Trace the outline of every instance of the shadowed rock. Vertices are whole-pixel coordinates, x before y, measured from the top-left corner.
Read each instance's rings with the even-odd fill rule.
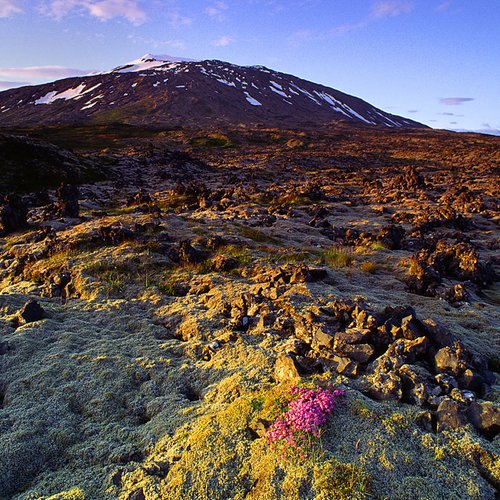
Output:
[[[44,310],[36,300],[32,300],[27,302],[19,312],[20,317],[21,316],[25,323],[29,323],[33,322],[38,321],[44,318],[46,314]]]
[[[68,217],[75,218],[79,217],[79,193],[78,188],[74,185],[62,183],[56,191],[56,195],[58,198],[57,206],[58,214],[63,217]]]
[[[2,206],[0,208],[0,231],[6,234],[25,228],[27,225],[27,207],[20,196],[13,194],[9,194],[4,197]]]

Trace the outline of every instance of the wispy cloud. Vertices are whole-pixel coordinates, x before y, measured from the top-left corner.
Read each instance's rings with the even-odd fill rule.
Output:
[[[412,11],[414,7],[413,2],[409,1],[397,0],[379,0],[373,4],[370,15],[371,19],[379,19],[387,17],[393,17],[408,13]]]
[[[14,14],[20,13],[22,12],[21,3],[19,0],[0,0],[0,18],[8,17]]]
[[[0,81],[0,91],[6,90],[12,88],[22,87],[23,86],[30,85],[30,82],[22,82],[4,81]]]
[[[187,26],[192,24],[192,19],[186,16],[182,15],[180,11],[178,10],[174,10],[167,13],[167,17],[170,25],[176,27],[180,27]]]
[[[90,70],[85,70],[70,68],[59,66],[33,66],[35,67],[11,68],[0,68],[0,77],[5,78],[28,79],[32,80],[41,79],[52,79],[63,78],[73,76],[80,76],[89,74]]]
[[[297,45],[305,41],[331,38],[333,36],[341,36],[346,34],[366,27],[373,23],[389,17],[394,17],[410,13],[414,7],[414,2],[407,0],[378,0],[373,2],[370,10],[366,17],[356,22],[342,24],[325,31],[319,31],[306,29],[295,32],[287,40],[293,45]]]
[[[409,110],[406,112],[410,113],[414,114],[412,113],[417,113],[420,111],[418,110],[412,109],[414,110]]]
[[[474,99],[475,98],[463,97],[448,97],[446,98],[440,98],[439,100],[440,104],[448,105],[451,106],[455,106],[460,105],[466,102],[473,101]]]
[[[234,38],[230,36],[226,35],[225,35],[212,41],[211,44],[212,45],[216,47],[224,47],[234,42]]]
[[[135,44],[146,45],[144,46],[157,49],[162,48],[185,49],[185,42],[181,40],[176,39],[166,40],[158,40],[152,37],[145,37],[132,34],[126,36],[128,40]]]
[[[205,9],[205,13],[210,17],[219,21],[225,21],[225,14],[228,9],[228,5],[223,1],[216,1]]]
[[[442,12],[448,10],[451,6],[453,2],[451,1],[453,0],[445,0],[441,2],[436,6],[436,10]]]
[[[145,11],[139,6],[139,0],[52,0],[40,8],[42,12],[56,19],[60,20],[75,10],[86,13],[103,21],[107,21],[119,17],[123,17],[133,24],[138,25],[144,23],[147,18]]]

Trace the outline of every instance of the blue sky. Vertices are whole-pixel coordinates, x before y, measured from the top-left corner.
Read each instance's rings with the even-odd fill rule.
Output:
[[[173,55],[196,59],[220,59],[243,65],[260,64],[314,81],[360,97],[387,111],[417,120],[436,128],[500,132],[500,0],[495,0],[130,0],[0,0],[0,90],[24,83],[37,83],[98,70],[107,70],[148,53]]]

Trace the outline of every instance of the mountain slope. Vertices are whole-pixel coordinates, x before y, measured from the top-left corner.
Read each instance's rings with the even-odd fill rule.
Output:
[[[52,83],[8,90],[0,93],[0,126],[22,126],[43,124],[92,123],[123,122],[133,124],[182,125],[245,124],[277,126],[316,125],[340,120],[358,124],[411,128],[425,126],[417,122],[387,113],[360,99],[322,85],[312,83],[294,76],[276,72],[261,66],[244,67],[216,60],[194,61],[147,55],[142,58],[106,73],[64,79]]]

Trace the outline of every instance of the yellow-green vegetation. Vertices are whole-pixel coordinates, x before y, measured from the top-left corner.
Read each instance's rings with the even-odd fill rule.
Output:
[[[382,244],[383,243],[378,242],[373,242],[370,248],[374,251],[383,251],[388,249]]]
[[[297,207],[301,206],[305,206],[312,205],[313,201],[308,197],[300,194],[290,193],[280,198],[280,203],[286,204]]]
[[[279,240],[273,237],[268,235],[262,231],[258,229],[241,224],[242,225],[238,225],[238,231],[240,235],[244,237],[252,240],[259,243],[279,244]]]
[[[348,402],[336,409],[322,435],[322,450],[303,458],[298,457],[288,458],[271,449],[264,435],[262,423],[274,419],[286,406],[288,385],[266,385],[256,392],[245,393],[240,376],[232,378],[232,384],[222,382],[205,396],[200,415],[171,437],[165,437],[146,460],[145,466],[126,475],[119,497],[124,499],[132,492],[141,490],[147,499],[173,499],[189,498],[274,499],[291,498],[324,499],[389,498],[396,493],[397,498],[462,498],[465,490],[469,498],[489,498],[491,492],[477,473],[455,455],[442,454],[437,462],[435,438],[423,444],[418,441],[417,436],[432,436],[419,430],[408,415],[389,409],[382,404],[366,400],[348,392]],[[173,455],[179,457],[163,477],[143,472]],[[441,446],[448,446],[449,435],[441,439]],[[423,496],[414,497],[416,485],[421,489],[416,493]],[[360,408],[364,418],[356,418]],[[410,468],[414,475],[407,475]]]
[[[325,499],[334,497],[341,499],[359,499],[368,497],[370,485],[369,475],[358,465],[340,461],[322,451],[300,460],[283,458],[280,452],[271,449],[265,437],[258,438],[250,429],[258,427],[259,422],[278,416],[285,407],[289,398],[288,385],[284,384],[237,397],[223,409],[198,418],[195,422],[180,430],[173,439],[166,439],[158,445],[147,461],[153,464],[170,453],[172,449],[183,450],[180,460],[175,463],[162,482],[156,477],[144,475],[139,469],[127,475],[120,498],[126,498],[129,492],[142,488],[148,498],[153,498],[153,492],[160,498],[170,499],[193,498],[205,499],[216,498],[242,499],[247,498],[304,498]],[[189,463],[197,465],[189,468]]]
[[[228,136],[224,134],[214,133],[206,136],[194,137],[189,141],[190,145],[200,148],[224,148],[233,147],[238,144]]]
[[[378,269],[378,267],[376,263],[371,261],[365,261],[360,264],[360,270],[365,273],[374,274]]]
[[[39,500],[85,500],[85,495],[83,491],[79,488],[72,488],[70,490],[53,495],[49,497],[43,497]]]
[[[104,261],[98,261],[87,264],[82,271],[96,277],[103,286],[106,297],[110,297],[118,295],[124,291],[126,286],[132,279],[132,270],[130,264],[126,263],[115,263]]]
[[[354,260],[354,256],[352,250],[347,247],[343,247],[339,246],[326,250],[321,253],[321,262],[333,268],[342,268],[349,267],[353,264]]]
[[[278,253],[274,252],[274,259],[277,264],[295,264],[309,262],[314,259],[314,255],[310,252],[293,249],[281,249]]]
[[[215,253],[217,255],[225,255],[234,258],[238,260],[240,264],[245,265],[250,264],[253,260],[252,250],[247,247],[243,246],[231,245],[225,245],[217,249]]]
[[[133,492],[141,490],[146,499],[246,499],[414,498],[416,487],[423,498],[467,498],[493,498],[492,487],[483,479],[474,463],[481,463],[481,471],[494,475],[497,467],[491,455],[494,445],[481,439],[444,433],[438,438],[415,425],[417,409],[392,403],[378,403],[365,397],[353,387],[346,387],[346,402],[335,409],[321,435],[321,447],[305,458],[282,458],[280,451],[271,449],[264,434],[266,426],[283,411],[288,399],[288,384],[278,385],[272,381],[276,340],[249,332],[235,336],[225,327],[221,317],[224,301],[247,291],[241,280],[225,281],[205,296],[166,297],[73,301],[64,306],[41,299],[51,318],[14,330],[5,322],[0,322],[2,338],[13,344],[12,359],[3,371],[7,405],[1,409],[3,416],[16,422],[16,426],[5,430],[0,441],[0,470],[8,472],[0,477],[0,488],[11,496],[25,488],[24,499],[73,494],[78,498],[125,499]],[[0,300],[10,310],[18,310],[27,298],[13,287],[8,296],[0,295]],[[345,381],[328,372],[309,383]],[[108,265],[92,265],[97,278],[110,270]],[[206,356],[206,344],[216,339],[221,346]],[[131,265],[138,266],[144,257],[140,253]],[[182,282],[182,268],[174,283]],[[51,463],[51,473],[46,473],[46,464]]]

